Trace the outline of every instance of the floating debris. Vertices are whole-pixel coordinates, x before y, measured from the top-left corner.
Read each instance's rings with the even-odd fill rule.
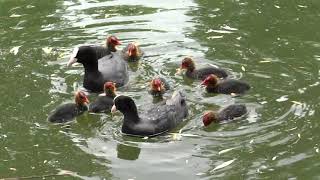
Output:
[[[11,54],[17,55],[18,51],[19,53],[19,48],[22,46],[15,46],[17,47],[13,47],[11,50],[10,48],[10,53],[13,53]]]
[[[45,47],[41,49],[47,54],[50,54],[52,52],[53,48],[51,47]]]
[[[228,152],[234,149],[237,149],[235,148],[228,148],[230,149],[225,149],[218,152],[219,156],[220,155],[224,153]]]
[[[291,101],[292,103],[300,105],[303,105],[303,103],[296,101]]]
[[[221,169],[233,163],[236,159],[232,159],[234,160],[230,160],[223,163],[217,166],[212,170],[210,171],[212,172],[216,170]]]
[[[245,73],[246,70],[244,66],[241,66],[242,71],[244,71]]]
[[[283,102],[288,100],[288,95],[284,95],[284,96],[279,97],[281,98],[276,99],[277,102]]]
[[[259,61],[259,63],[270,63],[272,61],[266,60],[262,60],[264,61]]]

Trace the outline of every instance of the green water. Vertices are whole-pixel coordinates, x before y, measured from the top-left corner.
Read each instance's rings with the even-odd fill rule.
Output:
[[[27,177],[34,179],[43,177],[61,179],[199,179],[320,179],[319,166],[319,102],[320,20],[319,15],[320,1],[312,0],[293,1],[203,0],[152,1],[148,0],[134,1],[126,0],[120,1],[85,0],[64,1],[52,0],[48,1],[32,0],[0,0],[0,148],[0,178]],[[138,42],[147,54],[140,63],[132,66],[129,88],[118,88],[120,94],[126,94],[132,96],[141,109],[153,102],[146,89],[148,81],[155,75],[161,75],[167,78],[175,89],[184,89],[187,94],[190,114],[187,122],[180,127],[184,134],[192,134],[197,136],[184,136],[180,139],[173,138],[170,134],[150,139],[142,139],[124,136],[120,132],[122,115],[118,114],[113,117],[109,114],[86,114],[77,118],[75,122],[67,125],[52,125],[46,121],[48,113],[61,103],[72,101],[74,91],[81,86],[83,73],[82,66],[66,68],[66,61],[74,46],[85,43],[101,44],[108,34],[114,34],[125,44],[132,41]],[[174,74],[184,56],[193,56],[198,65],[212,64],[220,66],[228,70],[233,78],[245,80],[253,87],[247,95],[235,98],[225,95],[207,95],[197,82],[192,82]],[[245,103],[249,110],[248,116],[239,121],[203,128],[201,118],[203,111],[210,109],[216,110],[233,103]],[[46,53],[43,48],[51,49]],[[90,99],[95,100],[93,94]]]

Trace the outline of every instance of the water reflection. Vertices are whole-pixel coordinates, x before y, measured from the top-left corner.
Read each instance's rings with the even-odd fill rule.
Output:
[[[117,146],[117,156],[119,159],[130,160],[137,160],[141,151],[141,149],[140,148],[133,145],[128,145],[120,143],[118,143]]]

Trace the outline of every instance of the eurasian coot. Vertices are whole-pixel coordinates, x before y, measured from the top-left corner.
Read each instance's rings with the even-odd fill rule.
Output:
[[[149,93],[154,96],[159,97],[161,97],[166,91],[170,89],[170,85],[169,84],[165,79],[161,77],[157,77],[157,78],[152,79],[150,83],[150,88]]]
[[[112,82],[106,82],[104,85],[104,92],[105,92],[104,96],[98,96],[96,100],[94,102],[90,103],[89,108],[89,112],[95,112],[93,113],[104,112],[110,112],[111,108],[113,105],[113,100],[116,95],[115,93],[116,89],[115,84]]]
[[[48,120],[49,121],[55,123],[62,123],[67,122],[74,119],[76,116],[80,115],[86,111],[88,110],[87,103],[89,103],[89,101],[84,92],[78,91],[75,95],[75,103],[71,103],[63,104],[59,106],[49,115]]]
[[[201,84],[205,86],[206,86],[206,91],[210,93],[214,93],[229,94],[233,93],[236,94],[242,94],[249,90],[250,89],[250,85],[247,83],[243,81],[232,79],[228,79],[220,81],[218,77],[212,74],[211,73]]]
[[[129,43],[122,51],[122,55],[123,59],[129,62],[133,62],[137,61],[142,57],[144,53],[139,46],[135,43]]]
[[[209,111],[204,114],[203,118],[203,122],[204,126],[208,126],[209,125],[213,122],[218,123],[222,121],[225,121],[232,120],[235,118],[240,117],[246,114],[247,112],[246,106],[242,104],[236,104],[234,105],[230,105],[218,112]]]
[[[105,56],[102,58],[98,59],[95,52],[94,48],[90,46],[82,46],[76,49],[75,47],[73,54],[68,62],[68,66],[69,66],[76,62],[83,64],[85,71],[83,83],[83,86],[87,89],[93,92],[99,92],[103,91],[103,87],[104,83],[110,81],[116,83],[116,87],[120,87],[125,85],[128,82],[129,78],[127,63],[116,53],[110,53],[113,54],[109,56]]]
[[[202,80],[206,78],[209,74],[214,74],[220,78],[226,78],[228,75],[226,71],[222,69],[213,67],[207,67],[196,69],[195,63],[194,62],[192,58],[188,57],[187,57],[182,60],[181,66],[178,70],[178,72],[180,72],[185,69],[186,70],[185,75],[190,78],[194,79],[198,79]]]
[[[139,113],[133,99],[127,96],[117,96],[114,100],[114,104],[111,111],[114,112],[118,109],[124,116],[122,128],[122,132],[129,135],[140,136],[155,136],[163,133],[173,129],[180,123],[188,116],[188,108],[186,102],[186,97],[179,90],[173,93],[172,98],[157,104],[147,110]]]

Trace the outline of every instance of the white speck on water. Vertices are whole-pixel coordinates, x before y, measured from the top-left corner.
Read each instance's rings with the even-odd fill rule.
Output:
[[[251,144],[255,141],[253,139],[249,142]]]
[[[284,95],[284,96],[279,97],[281,98],[276,99],[277,102],[283,102],[288,100],[288,95]]]
[[[319,153],[319,148],[317,148],[315,149],[316,153]]]
[[[144,136],[146,137],[143,137],[143,139],[148,139],[148,136]]]
[[[218,152],[219,155],[223,154],[230,151],[234,149],[237,149],[235,148],[228,148],[230,149],[225,149]]]
[[[300,140],[301,136],[300,133],[299,135],[298,133],[297,135]]]
[[[242,71],[244,71],[245,73],[246,70],[244,66],[241,66]]]
[[[272,159],[273,161],[277,159],[277,156],[274,156]]]
[[[31,95],[27,94],[23,97],[26,98],[30,96]]]
[[[281,6],[275,5],[274,6],[279,9],[280,7]]]
[[[223,163],[217,166],[212,170],[209,172],[212,172],[216,170],[221,169],[233,163],[236,159],[232,159],[234,160],[230,160]]]
[[[185,160],[185,163],[188,164],[188,160]]]
[[[17,47],[13,47],[11,50],[10,48],[10,53],[13,53],[11,54],[17,55],[18,51],[19,53],[19,48],[22,46],[15,46]]]
[[[258,102],[261,104],[262,104],[262,105],[267,103],[267,101],[260,101],[262,102]]]
[[[53,48],[51,47],[45,47],[41,49],[47,54],[50,54],[51,53]]]

